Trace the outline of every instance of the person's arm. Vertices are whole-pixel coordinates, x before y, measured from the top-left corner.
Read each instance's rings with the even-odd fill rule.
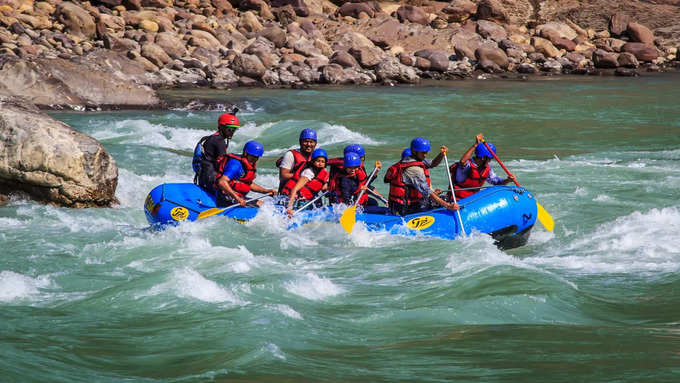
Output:
[[[499,176],[495,174],[492,168],[490,168],[489,175],[486,181],[490,184],[495,185],[505,185],[514,180],[515,176],[511,174],[506,178],[504,179]]]
[[[451,210],[459,210],[460,206],[456,203],[449,203],[445,201],[436,194],[435,191],[430,191],[429,194],[430,198],[436,202],[436,203],[445,208]]]
[[[296,184],[293,188],[290,193],[289,198],[287,209],[287,212],[289,216],[293,216],[293,207],[297,194],[302,187],[304,187],[309,180],[307,177],[303,176],[302,175]]]
[[[447,153],[448,149],[446,146],[441,146],[440,151],[440,152],[431,162],[429,166],[431,168],[437,167],[440,163],[444,157],[445,154]]]
[[[203,157],[201,160],[201,168],[205,178],[209,184],[216,182],[218,175],[218,163],[221,157],[226,156],[226,146],[223,139],[210,136],[203,144],[203,148],[204,152]]]
[[[288,180],[294,176],[292,170],[294,163],[294,157],[292,152],[289,151],[284,154],[283,159],[280,165],[279,170],[279,175],[280,183],[283,184]]]
[[[482,143],[483,138],[484,138],[482,133],[480,133],[476,135],[475,140],[475,144],[472,145],[463,155],[460,160],[461,165],[462,164],[466,164],[471,157],[474,152],[477,145],[481,143]]]
[[[276,194],[277,192],[276,190],[263,187],[253,182],[251,185],[251,191],[263,194],[268,194],[272,196]]]
[[[225,194],[229,195],[233,198],[242,206],[246,206],[246,201],[237,193],[233,190],[229,184],[230,178],[226,176],[223,176],[218,179],[217,184],[220,190]]]

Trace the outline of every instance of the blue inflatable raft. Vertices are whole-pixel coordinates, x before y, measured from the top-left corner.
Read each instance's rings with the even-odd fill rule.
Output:
[[[511,186],[495,186],[484,189],[466,198],[459,200],[461,219],[466,233],[477,231],[491,235],[500,249],[508,249],[526,245],[537,216],[537,205],[533,196],[526,188]],[[147,219],[152,225],[160,226],[198,220],[201,212],[216,208],[215,198],[196,185],[189,183],[160,184],[150,192],[146,199],[144,208]],[[382,230],[401,235],[422,235],[450,239],[454,239],[463,233],[455,212],[440,208],[408,215],[403,217],[390,215],[385,207],[370,207],[355,216],[357,223],[363,222],[368,230]],[[331,207],[304,211],[296,216],[296,221],[291,228],[312,222],[325,221],[337,222],[342,211],[334,212]],[[259,208],[239,206],[221,211],[215,215],[220,215],[242,222],[248,221],[257,215]]]

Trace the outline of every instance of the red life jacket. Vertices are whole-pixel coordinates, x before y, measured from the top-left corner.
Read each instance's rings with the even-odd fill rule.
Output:
[[[340,178],[347,177],[351,176],[346,175],[344,171],[338,171],[331,180],[329,186],[329,190],[334,191],[336,195],[336,203],[349,203],[349,201],[344,201],[342,197],[342,193],[340,185]],[[356,179],[358,183],[357,189],[353,192],[353,195],[358,195],[361,191],[361,187],[366,184],[368,180],[365,171],[362,170],[362,168],[358,168],[355,173],[352,177]],[[359,201],[358,205],[364,205],[368,200],[368,194],[364,193]]]
[[[490,167],[488,164],[481,172],[475,162],[471,160],[467,160],[470,166],[470,173],[464,181],[460,183],[456,182],[456,173],[459,162],[452,164],[449,169],[451,173],[454,184],[455,196],[460,199],[464,198],[476,193],[480,190],[458,190],[462,188],[477,188],[483,186],[487,179],[490,173]]]
[[[306,165],[305,167],[301,167],[297,170],[292,178],[288,180],[282,189],[282,194],[289,195],[301,177],[301,174],[305,169],[310,168],[315,172],[315,177],[307,182],[299,191],[299,196],[304,199],[310,200],[314,198],[318,192],[322,190],[323,186],[329,182],[329,172],[324,168],[317,171],[312,167]]]
[[[290,169],[292,173],[295,173],[298,169],[302,167],[311,161],[311,154],[306,158],[301,152],[297,150],[291,149],[290,151],[294,157],[294,162],[292,168]],[[279,167],[283,159],[283,156],[276,160],[276,166]]]
[[[330,168],[329,175],[330,173],[330,179],[329,190],[334,190],[336,187],[334,180],[336,180],[338,175],[343,175],[344,171],[343,158],[340,157],[328,159],[327,164]],[[364,174],[368,174],[365,169],[363,163],[359,168]]]
[[[403,181],[403,173],[406,168],[413,166],[417,166],[423,169],[427,182],[428,186],[431,186],[430,174],[429,170],[423,162],[419,161],[413,161],[405,163],[401,161],[389,167],[383,180],[390,183],[389,200],[403,205],[408,206],[421,200],[426,197],[415,188],[410,185],[406,185]]]
[[[242,198],[248,194],[251,188],[252,183],[256,177],[256,172],[257,164],[253,165],[243,156],[241,156],[229,153],[219,161],[219,173],[217,179],[219,179],[223,174],[227,162],[231,159],[235,159],[241,162],[244,170],[244,175],[238,178],[229,181],[229,186]]]

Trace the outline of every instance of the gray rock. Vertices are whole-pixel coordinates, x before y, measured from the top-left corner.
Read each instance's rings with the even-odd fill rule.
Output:
[[[27,106],[27,100],[15,101],[5,98],[0,100],[0,193],[5,194],[17,192],[27,195],[36,200],[71,207],[106,207],[116,203],[115,192],[117,184],[118,171],[114,160],[96,140],[50,117],[33,107]]]
[[[187,52],[184,42],[178,38],[177,38],[175,34],[168,32],[163,32],[157,34],[155,38],[155,44],[163,49],[167,54],[169,56],[173,58],[180,58],[186,56]]]
[[[142,46],[141,51],[141,55],[146,58],[150,61],[155,65],[159,67],[163,66],[172,60],[168,54],[159,46],[153,43],[147,43]]]
[[[212,87],[219,89],[225,89],[232,86],[236,85],[238,82],[238,77],[232,69],[226,66],[220,66],[216,68],[212,78]]]
[[[545,72],[556,73],[560,73],[562,70],[562,65],[558,60],[554,59],[547,59],[541,66],[541,70]]]
[[[491,39],[495,41],[500,41],[508,37],[508,35],[504,27],[491,21],[485,20],[479,20],[477,23],[477,33],[484,38]]]
[[[509,64],[508,58],[506,54],[503,50],[499,48],[493,48],[484,46],[479,48],[475,52],[475,57],[480,61],[490,61],[497,65],[501,69],[507,69]]]
[[[395,57],[389,57],[382,60],[375,68],[375,73],[379,81],[393,80],[402,83],[417,83],[420,79],[414,68],[401,64]]]
[[[618,59],[618,63],[620,67],[631,68],[636,68],[640,65],[636,57],[632,53],[624,52],[619,55]]]
[[[532,64],[526,63],[522,63],[517,67],[517,71],[520,73],[527,74],[533,74],[538,72],[538,69]]]
[[[266,69],[258,57],[254,55],[245,54],[241,54],[236,56],[232,64],[233,70],[239,75],[257,79],[261,77],[265,73]]]

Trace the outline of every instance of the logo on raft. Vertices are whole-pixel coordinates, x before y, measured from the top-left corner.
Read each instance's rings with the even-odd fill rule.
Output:
[[[420,216],[422,217],[417,217],[410,220],[406,223],[407,226],[412,229],[417,230],[421,230],[425,229],[429,227],[435,222],[435,218],[431,216]]]
[[[176,221],[182,221],[188,218],[189,213],[187,209],[183,207],[176,207],[171,210],[170,214],[172,218]]]

